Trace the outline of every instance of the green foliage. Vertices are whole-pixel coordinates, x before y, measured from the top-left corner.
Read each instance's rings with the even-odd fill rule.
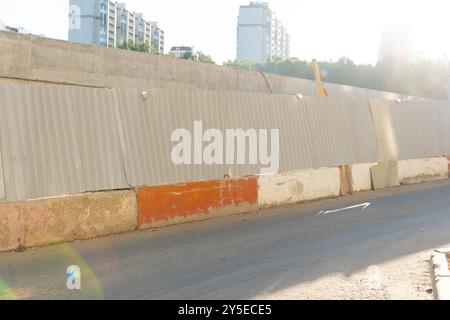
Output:
[[[447,99],[450,83],[444,83],[448,76],[447,71],[447,60],[439,60],[433,61],[427,60],[419,61],[415,63],[400,63],[393,61],[386,61],[380,62],[375,65],[365,64],[357,65],[350,59],[346,57],[342,57],[337,61],[325,61],[319,62],[323,81],[337,84],[346,85],[383,91],[388,91],[418,96],[424,96],[437,99]],[[258,70],[271,73],[306,79],[314,80],[311,62],[299,60],[295,58],[285,60],[277,59],[263,63],[253,63],[249,61],[227,61],[223,65],[234,68]]]
[[[193,55],[192,56],[192,52],[185,52],[184,57],[183,55],[183,59],[190,60],[188,59],[192,59]]]
[[[131,41],[127,42],[129,43],[124,43],[118,46],[119,49],[123,49],[127,50],[140,52],[147,53],[153,53],[155,52],[152,46],[153,45],[151,45],[147,43],[134,43]]]
[[[232,61],[230,60],[226,62],[225,61],[224,66],[240,69],[246,69],[250,70],[251,69],[255,69],[255,65],[252,61],[246,60],[236,60]]]
[[[204,53],[200,52],[196,54],[196,56],[195,60],[200,62],[212,64],[215,64],[211,56],[203,54]]]
[[[212,58],[212,57],[201,52],[196,52],[198,53],[193,54],[189,52],[186,52],[183,58],[183,59],[196,61],[204,63],[215,64],[215,63]]]

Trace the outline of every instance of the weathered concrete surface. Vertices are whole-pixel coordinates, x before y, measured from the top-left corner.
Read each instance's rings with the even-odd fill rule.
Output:
[[[137,193],[139,224],[140,229],[151,228],[207,219],[215,217],[252,212],[258,210],[257,201],[258,197],[257,188],[257,177],[250,177],[250,178],[219,180],[202,181],[168,185],[142,187],[138,188]]]
[[[258,204],[259,208],[267,208],[296,203],[304,201],[321,199],[325,198],[336,197],[340,195],[340,173],[339,168],[325,168],[321,169],[305,170],[294,172],[262,176],[258,177]]]
[[[447,256],[450,252],[450,248],[439,248],[434,251],[431,256],[431,272],[432,282],[434,290],[434,295],[437,300],[450,300],[450,273],[448,261]]]
[[[447,157],[448,163],[448,170],[450,176],[450,157]]]
[[[343,166],[339,166],[340,178],[340,195],[344,196],[345,195],[354,193],[352,186],[351,179],[351,165],[347,165]]]
[[[371,167],[371,172],[373,184],[375,190],[384,189],[392,187],[399,186],[400,184],[398,177],[398,160],[392,161],[386,161],[382,162],[375,166]]]
[[[8,81],[27,80],[45,82],[109,88],[116,87],[144,87],[167,86],[174,87],[253,91],[260,92],[271,92],[263,76],[256,72],[236,70],[218,66],[162,56],[145,54],[123,50],[56,40],[6,32],[0,32],[0,77],[5,79],[1,82]],[[294,84],[290,85],[276,86],[279,76],[271,76],[270,80],[273,84],[272,91],[277,92],[277,86],[281,90],[296,87],[295,83],[301,83],[302,79],[291,78]]]
[[[367,191],[373,189],[373,185],[371,173],[371,167],[376,166],[378,163],[369,163],[365,164],[353,164],[351,167],[351,183],[353,192]]]
[[[398,150],[392,118],[389,105],[386,101],[378,100],[369,101],[376,134],[379,159],[379,164],[371,168],[373,184],[375,190],[397,186],[400,184],[398,178]]]
[[[399,179],[401,184],[412,184],[425,182],[439,180],[443,180],[448,179],[448,159],[441,157],[439,158],[418,159],[410,160],[405,160],[399,161],[398,165],[398,169]]]
[[[15,83],[22,80],[110,88],[116,87],[139,88],[151,87],[196,88],[219,90],[232,90],[269,93],[292,94],[300,93],[306,96],[316,96],[316,87],[314,81],[271,74],[262,74],[255,71],[241,70],[169,57],[145,54],[123,50],[50,39],[33,36],[0,31],[0,83]],[[370,98],[387,99],[404,99],[404,96],[391,93],[331,84],[326,84],[331,96],[366,99]]]
[[[26,248],[66,241],[86,239],[133,230],[137,228],[136,197],[134,191],[112,191],[108,192],[88,193],[79,195],[20,202],[0,204],[0,251],[12,250],[20,248]]]

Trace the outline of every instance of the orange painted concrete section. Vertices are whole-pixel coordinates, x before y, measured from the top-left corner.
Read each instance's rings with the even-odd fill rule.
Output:
[[[198,216],[204,216],[210,214],[229,214],[242,213],[242,210],[252,211],[257,209],[257,177],[240,179],[204,181],[202,182],[193,182],[171,185],[142,187],[137,190],[138,212],[140,226],[157,225],[166,222],[175,221],[180,218],[188,218]]]

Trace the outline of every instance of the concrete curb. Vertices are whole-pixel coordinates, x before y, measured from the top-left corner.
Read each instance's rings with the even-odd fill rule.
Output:
[[[440,300],[450,300],[450,272],[448,263],[446,253],[450,253],[450,248],[444,249],[437,249],[432,253],[431,258],[431,269],[432,282],[434,291],[435,299]]]
[[[340,175],[339,168],[326,168],[295,171],[271,175],[261,176],[258,177],[258,209],[264,209],[271,208],[314,200],[337,197],[340,195]]]
[[[450,178],[450,157],[447,157],[448,169],[448,174]]]
[[[137,189],[137,194],[138,224],[140,229],[154,228],[183,223],[202,220],[220,216],[248,213],[258,210],[258,200],[257,177],[249,177],[247,178],[191,182],[178,184],[141,187]]]
[[[363,191],[373,190],[373,183],[371,173],[371,167],[377,166],[379,163],[368,163],[364,164],[353,164],[351,167],[351,190],[355,193]]]
[[[350,166],[342,173],[339,167],[304,170],[269,175],[219,180],[195,181],[176,184],[148,186],[142,186],[132,190],[94,192],[82,194],[9,203],[0,203],[0,252],[48,245],[64,241],[82,240],[140,229],[155,228],[237,214],[255,212],[261,209],[280,207],[286,205],[335,197],[344,194],[342,179],[347,179],[351,193],[373,189],[371,173],[374,164],[357,164]],[[410,183],[419,183],[437,175],[446,179],[442,172],[447,170],[447,158],[437,158],[403,162],[402,165],[415,164],[414,168],[404,173],[404,176],[422,177],[414,180]],[[444,296],[450,299],[450,290],[438,289],[444,286],[450,287],[450,279],[442,276],[450,272],[443,267],[445,259],[434,253],[434,268],[437,272],[435,282],[439,283],[436,292],[449,292],[440,294],[440,300]]]
[[[444,157],[435,157],[431,158],[414,159],[406,160],[402,160],[398,162],[398,171],[399,179],[401,184],[415,184],[419,183],[443,180],[448,179],[448,160]]]
[[[131,190],[96,192],[67,196],[9,203],[0,203],[0,252],[49,245],[57,243],[88,239],[131,231],[137,229],[137,212],[136,193]]]

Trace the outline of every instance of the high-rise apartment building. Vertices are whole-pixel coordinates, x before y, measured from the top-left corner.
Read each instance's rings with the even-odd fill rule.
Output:
[[[151,29],[151,23],[143,18],[143,15],[140,13],[135,15],[135,41],[141,43],[151,43],[152,38]]]
[[[275,13],[270,9],[268,3],[252,2],[249,5],[240,7],[237,32],[237,60],[249,60],[255,62],[265,62],[270,59],[279,58],[288,58],[290,54],[290,38],[280,19],[277,18]]]
[[[159,53],[164,53],[165,42],[165,38],[164,31],[160,28],[158,27],[158,23],[156,22],[150,22],[151,28],[151,36],[152,38],[151,43],[153,48]]]
[[[119,3],[106,0],[70,0],[69,19],[69,41],[89,44],[93,44],[110,47],[115,47],[129,43],[145,43],[153,45],[155,53],[164,54],[164,32],[158,27],[156,23],[145,20],[142,13],[136,13],[127,10],[124,3]]]
[[[379,61],[389,61],[410,63],[414,61],[415,57],[414,44],[414,39],[412,30],[408,26],[398,25],[391,25],[386,27],[382,35],[379,52]]]

